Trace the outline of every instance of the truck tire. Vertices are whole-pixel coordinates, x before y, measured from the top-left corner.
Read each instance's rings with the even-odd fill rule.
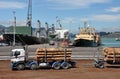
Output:
[[[98,65],[96,64],[94,64],[94,67],[98,68]]]
[[[94,64],[95,67],[98,68],[104,68],[104,62],[102,61],[95,61]]]
[[[101,68],[104,68],[104,64],[100,64],[99,67],[99,68],[103,69]]]
[[[18,64],[17,66],[17,70],[24,70],[25,69],[25,65],[23,64]]]
[[[55,62],[52,64],[52,68],[56,69],[54,70],[59,70],[61,66],[61,63],[59,62]]]
[[[12,71],[15,70],[13,67],[11,69]]]
[[[37,65],[35,64],[31,64],[30,69],[33,70],[37,70]]]
[[[61,65],[62,68],[64,69],[68,69],[69,67],[69,63],[67,62],[63,62]]]

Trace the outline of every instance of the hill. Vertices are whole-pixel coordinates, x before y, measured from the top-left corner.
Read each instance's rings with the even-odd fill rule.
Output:
[[[2,25],[0,25],[0,35],[4,32],[5,32],[6,27]]]
[[[117,38],[120,37],[120,33],[109,33],[111,34],[102,35],[101,37],[113,38]]]

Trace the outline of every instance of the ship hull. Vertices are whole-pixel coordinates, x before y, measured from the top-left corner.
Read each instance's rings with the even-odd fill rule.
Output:
[[[21,34],[15,34],[15,42],[18,43],[22,44],[23,45],[27,45],[40,44],[47,43],[48,41],[48,39],[40,37],[41,38],[38,38],[34,36],[25,35]],[[3,37],[6,42],[10,44],[13,43],[14,37],[14,35],[12,34],[3,34]]]
[[[80,39],[77,40],[75,40],[73,44],[74,46],[81,47],[95,47],[100,45],[92,40]]]

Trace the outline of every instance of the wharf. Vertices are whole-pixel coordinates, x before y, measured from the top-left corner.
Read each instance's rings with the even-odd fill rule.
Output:
[[[71,58],[74,59],[93,59],[99,57],[97,56],[102,57],[101,52],[102,52],[102,48],[100,47],[72,47],[72,53]],[[14,46],[16,47],[10,46],[2,46],[4,47],[0,47],[0,60],[9,60],[10,58],[11,50],[15,48],[24,48],[21,46]],[[28,48],[28,53],[29,57],[34,57],[35,55],[36,49],[39,48],[47,47],[45,48],[50,47],[58,47],[55,45],[56,46],[51,46],[48,44],[42,44],[38,45],[29,45]]]

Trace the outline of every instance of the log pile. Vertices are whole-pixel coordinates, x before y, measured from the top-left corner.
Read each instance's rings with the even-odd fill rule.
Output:
[[[120,64],[120,47],[107,47],[109,48],[104,48],[103,50],[103,54],[105,58],[104,59],[107,63],[112,64]]]
[[[67,49],[61,48],[38,48],[36,51],[36,60],[41,62],[45,62],[48,61],[46,62],[55,61],[60,61],[66,59],[67,61],[71,60],[71,55],[72,49],[68,49],[67,47]],[[65,59],[65,57],[66,57],[66,58]]]

